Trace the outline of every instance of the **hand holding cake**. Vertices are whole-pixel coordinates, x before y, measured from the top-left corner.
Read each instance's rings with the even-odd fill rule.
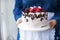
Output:
[[[56,20],[51,20],[49,24],[48,21],[49,21],[48,18],[48,12],[47,12],[40,7],[34,7],[36,6],[28,8],[27,7],[24,11],[23,9],[22,16],[22,18],[18,19],[17,24],[17,25],[21,23],[22,22],[24,23],[22,24],[30,25],[30,27],[34,27],[34,26],[38,28],[42,28],[46,26],[50,25],[50,29],[54,28],[54,27],[56,24]]]
[[[21,23],[22,23],[22,18],[19,18],[16,23],[17,25]]]
[[[55,19],[54,19],[50,21],[50,29],[53,29],[55,27],[56,23],[57,23]]]

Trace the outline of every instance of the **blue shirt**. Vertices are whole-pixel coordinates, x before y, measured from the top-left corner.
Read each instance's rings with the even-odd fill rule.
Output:
[[[22,15],[22,11],[26,8],[32,6],[41,6],[42,8],[43,9],[47,11],[48,12],[54,12],[56,14],[50,19],[55,19],[57,22],[56,26],[57,25],[56,27],[57,35],[60,33],[58,33],[59,29],[58,31],[60,23],[60,0],[16,0],[15,2],[15,6],[13,11],[16,22],[19,17],[20,19]],[[50,13],[50,15],[51,15],[51,14]]]
[[[55,14],[53,18],[54,19],[58,20],[59,22],[60,18],[60,8],[59,10],[60,6],[59,8],[60,4],[58,4],[58,0],[32,0],[34,1],[30,0],[16,0],[15,5],[14,12],[13,10],[14,14],[15,20],[18,21],[16,20],[22,16],[22,11],[26,8],[32,6],[41,6],[42,8],[43,9],[49,12],[54,12]],[[58,5],[58,6],[57,7],[57,5]]]

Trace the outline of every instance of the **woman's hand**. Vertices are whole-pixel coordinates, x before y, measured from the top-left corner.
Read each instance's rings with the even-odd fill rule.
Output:
[[[16,24],[18,25],[18,24],[22,23],[22,19],[18,19]]]
[[[56,23],[56,19],[55,21],[54,19],[50,21],[50,29],[53,29],[57,22]]]

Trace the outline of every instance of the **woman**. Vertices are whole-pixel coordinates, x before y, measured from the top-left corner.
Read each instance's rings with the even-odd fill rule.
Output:
[[[43,9],[46,10],[47,12],[53,12],[54,13],[54,17],[52,17],[51,21],[50,21],[50,28],[51,30],[48,30],[43,32],[35,32],[36,34],[34,34],[33,32],[28,32],[28,34],[26,33],[24,36],[27,37],[25,39],[24,38],[22,40],[59,40],[59,29],[60,27],[59,26],[60,26],[60,1],[59,0],[16,0],[16,2],[15,2],[15,7],[13,12],[14,12],[14,16],[16,21],[17,21],[17,26],[19,24],[22,22],[21,15],[22,15],[22,12],[24,9],[32,6],[41,6],[43,10]],[[45,33],[44,35],[45,35],[46,37],[45,38],[44,37],[41,37],[41,35],[39,36],[39,38],[36,37],[32,37],[32,36],[31,37],[25,36],[25,35],[28,35],[29,34],[29,35],[36,35],[37,36],[37,35],[36,35],[38,33],[39,34]],[[50,36],[49,37],[50,37],[50,39],[48,39],[48,36],[46,36],[47,34],[45,32],[47,32],[47,33],[50,32],[51,34],[49,34]],[[51,35],[52,33],[55,33],[55,38],[54,37],[51,37],[52,35]],[[55,30],[52,30],[53,28],[55,28]],[[21,39],[21,37],[20,38]],[[51,15],[51,14],[50,14]],[[55,32],[54,31],[55,31]],[[25,33],[25,32],[24,32]],[[20,34],[21,35],[21,34]],[[23,35],[22,35],[23,36]],[[35,39],[34,39],[35,38]],[[37,39],[36,38],[37,38]]]

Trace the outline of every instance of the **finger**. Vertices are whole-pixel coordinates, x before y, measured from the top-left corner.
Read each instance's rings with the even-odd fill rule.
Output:
[[[19,24],[23,21],[21,20],[19,20],[16,24],[18,25]]]
[[[51,23],[50,25],[50,29],[53,29],[56,24],[55,23]]]
[[[53,29],[54,28],[54,24],[51,20],[50,25],[50,29]]]
[[[53,29],[53,25],[52,27],[49,28],[52,29]]]

